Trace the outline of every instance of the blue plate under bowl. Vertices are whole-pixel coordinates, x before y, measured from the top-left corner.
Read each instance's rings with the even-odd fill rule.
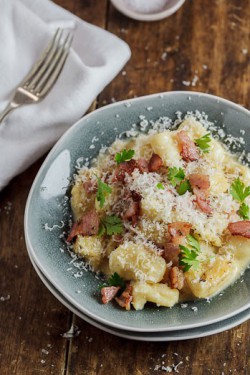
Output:
[[[25,236],[27,245],[34,260],[42,272],[55,288],[77,309],[93,319],[107,325],[120,329],[142,332],[159,332],[189,329],[215,323],[231,317],[250,307],[250,272],[249,268],[240,279],[222,293],[209,301],[201,300],[191,303],[185,308],[178,305],[171,309],[162,307],[147,306],[143,311],[124,311],[114,304],[102,305],[100,299],[99,287],[100,282],[93,273],[76,268],[70,255],[67,251],[62,238],[71,214],[69,200],[69,181],[76,172],[76,164],[87,158],[91,159],[97,156],[100,148],[104,145],[109,146],[121,132],[129,130],[132,124],[139,123],[141,114],[149,120],[155,120],[164,115],[175,120],[177,111],[184,113],[191,111],[205,112],[208,116],[209,121],[215,122],[217,126],[222,126],[225,131],[238,137],[242,134],[240,130],[245,130],[245,151],[250,153],[250,112],[240,106],[221,98],[205,94],[189,92],[169,92],[142,97],[117,103],[99,109],[85,116],[67,131],[50,152],[43,164],[32,186],[27,202],[25,214]]]

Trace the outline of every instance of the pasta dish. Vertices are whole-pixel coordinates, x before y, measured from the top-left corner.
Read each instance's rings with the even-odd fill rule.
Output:
[[[76,176],[71,193],[71,204],[74,222],[67,239],[75,253],[84,258],[93,272],[99,272],[107,276],[101,288],[101,297],[104,305],[114,299],[122,308],[141,310],[147,302],[162,306],[171,307],[180,302],[214,296],[231,284],[241,275],[250,263],[250,170],[235,159],[211,133],[195,118],[191,117],[184,120],[177,129],[148,134],[144,134],[124,140],[118,139],[104,152],[100,153],[93,166],[82,168]]]

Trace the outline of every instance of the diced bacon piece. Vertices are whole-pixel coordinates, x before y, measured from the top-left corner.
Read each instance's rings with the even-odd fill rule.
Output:
[[[137,225],[138,221],[138,215],[134,215],[134,217],[133,215],[131,219],[132,223],[132,226],[135,227]]]
[[[161,171],[159,172],[163,175],[164,175],[168,174],[169,170],[169,168],[163,166],[162,168],[161,166]]]
[[[121,198],[114,207],[115,213],[123,219],[132,221],[133,227],[137,224],[139,213],[140,215],[140,207],[141,195],[137,192],[126,189],[121,197]]]
[[[144,173],[144,172],[148,173],[149,172],[148,163],[146,160],[147,159],[141,158],[137,160],[137,166],[140,172],[140,173]]]
[[[165,284],[169,284],[169,270],[171,270],[167,267],[162,279],[160,282],[161,283]]]
[[[138,193],[135,191],[133,191],[131,192],[133,201],[138,202],[140,202],[142,198],[142,196]]]
[[[103,287],[101,290],[102,300],[103,304],[106,304],[112,300],[117,294],[120,289],[119,285],[118,287],[112,286],[108,286],[110,287]]]
[[[78,231],[78,223],[74,223],[72,227],[71,228],[70,232],[66,240],[66,242],[71,242],[76,235],[79,234]]]
[[[175,266],[176,267],[172,267],[169,272],[169,276],[171,287],[172,289],[176,289],[180,290],[183,288],[184,284],[184,278],[185,280],[184,274],[182,270]]]
[[[129,201],[129,205],[127,209],[122,215],[122,219],[129,220],[133,221],[132,222],[133,226],[135,226],[138,220],[138,218],[140,211],[140,202],[133,201],[131,198]]]
[[[154,153],[151,157],[149,161],[148,168],[149,172],[155,172],[159,170],[163,165],[163,162],[160,156]]]
[[[185,222],[176,222],[168,224],[168,231],[170,238],[171,242],[167,242],[164,248],[164,250],[165,250],[163,255],[164,259],[168,262],[172,262],[173,266],[178,266],[179,264],[179,256],[180,252],[179,245],[184,243],[185,237],[189,234],[192,227],[191,223]]]
[[[198,173],[196,174],[190,174],[188,178],[192,188],[196,188],[195,187],[201,190],[208,190],[210,186],[210,183],[209,176],[205,174]]]
[[[205,199],[203,195],[199,193],[198,195],[196,192],[195,196],[196,194],[196,201],[200,209],[205,213],[210,214],[212,213],[212,209],[211,209],[209,200]]]
[[[164,247],[164,254],[162,255],[164,259],[165,259],[167,263],[172,262],[172,263],[174,266],[178,266],[179,264],[179,257],[180,251],[179,246],[170,242],[168,242]]]
[[[192,226],[190,223],[186,222],[173,222],[175,223],[168,224],[168,231],[171,237],[171,242],[176,245],[182,244],[184,239],[190,232]]]
[[[209,192],[210,183],[209,176],[204,174],[191,174],[189,177],[189,181],[193,190],[193,192],[195,195],[197,204],[202,211],[207,214],[211,214],[212,210],[210,206],[209,200],[207,199]]]
[[[127,310],[130,310],[130,306],[132,301],[132,287],[129,283],[126,287],[126,288],[121,295],[121,296],[115,298],[116,301],[119,305]]]
[[[250,221],[246,220],[242,221],[241,221],[230,223],[229,222],[228,228],[232,235],[238,235],[250,239]]]
[[[90,180],[83,182],[83,185],[85,190],[87,194],[96,193],[97,191],[97,183]]]
[[[125,174],[127,173],[127,174],[131,175],[134,170],[137,166],[137,164],[136,160],[132,159],[131,160],[124,162],[120,163],[117,167],[114,174],[113,182],[118,181],[123,182],[125,178]]]
[[[158,248],[157,251],[157,255],[162,256],[163,256],[165,252],[164,249],[160,248]]]
[[[99,224],[99,218],[97,214],[96,210],[92,209],[94,210],[90,210],[84,214],[79,222],[74,224],[71,229],[71,230],[67,239],[67,242],[71,242],[74,237],[78,235],[89,236],[98,234]]]
[[[193,189],[193,191],[196,197],[196,200],[197,204],[201,210],[205,213],[209,215],[212,213],[212,209],[211,209],[209,200],[205,198],[205,194],[201,191],[197,189]]]
[[[177,138],[181,148],[181,155],[183,159],[184,160],[188,162],[190,161],[194,161],[199,159],[199,152],[195,144],[190,138],[186,132],[187,131],[182,130],[181,131],[177,133]]]
[[[139,208],[139,202],[136,202],[132,200],[130,200],[129,206],[128,208],[122,216],[123,216],[123,219],[127,220],[132,218],[134,215],[138,215],[139,213],[140,206]]]

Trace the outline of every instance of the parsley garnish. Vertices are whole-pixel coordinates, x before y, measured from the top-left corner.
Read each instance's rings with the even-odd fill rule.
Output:
[[[249,207],[244,201],[250,194],[250,186],[246,187],[245,186],[243,182],[238,178],[232,183],[230,190],[231,195],[232,195],[235,200],[241,203],[241,205],[238,211],[238,215],[245,220],[249,220],[250,218],[250,212]]]
[[[103,207],[105,201],[105,197],[106,195],[111,193],[112,191],[111,187],[106,184],[107,183],[102,182],[102,180],[101,179],[97,177],[98,182],[96,198],[99,203],[101,208]]]
[[[186,272],[192,267],[196,270],[198,269],[199,263],[198,258],[197,260],[198,253],[193,250],[186,247],[182,245],[179,245],[179,246],[181,250],[181,256],[180,265],[183,265],[184,267],[184,272]]]
[[[105,283],[100,286],[101,288],[109,286],[121,287],[121,289],[125,289],[126,285],[125,281],[120,277],[118,273],[115,272],[115,273],[110,276],[106,283]]]
[[[100,223],[99,230],[98,234],[101,236],[105,234],[110,235],[115,234],[119,234],[123,232],[123,228],[122,221],[120,218],[115,215],[111,215],[113,216],[107,216],[102,219],[101,219]]]
[[[249,207],[246,203],[242,203],[238,211],[239,216],[243,218],[245,220],[250,220],[250,211]]]
[[[187,238],[188,243],[195,251],[200,252],[200,245],[198,241],[197,242],[196,238],[191,235],[188,235]]]
[[[185,174],[183,169],[182,168],[172,167],[173,168],[169,168],[168,174],[168,178],[170,182],[174,187],[185,178]]]
[[[179,195],[181,195],[185,194],[188,190],[191,191],[191,187],[189,182],[188,180],[184,180],[185,178],[185,174],[183,169],[182,168],[172,167],[173,168],[169,168],[168,177],[169,180],[171,184],[175,187],[178,185],[178,186],[176,189]]]
[[[250,186],[246,187],[245,186],[243,182],[242,183],[238,177],[232,184],[231,187],[230,192],[234,199],[241,203],[245,200],[245,198],[249,196],[250,194]]]
[[[210,144],[209,144],[211,141],[211,135],[212,134],[208,133],[203,136],[197,139],[195,139],[195,143],[203,152],[204,153],[208,153],[210,149]]]
[[[116,153],[115,158],[114,156],[115,161],[119,164],[121,163],[129,160],[134,156],[135,152],[135,151],[131,149],[127,150],[125,149],[120,153]]]
[[[186,181],[182,181],[177,189],[178,194],[181,195],[185,194],[187,191],[191,191],[191,186],[188,180],[184,180]]]
[[[158,189],[163,190],[164,190],[164,186],[160,181],[156,186]]]
[[[189,235],[187,236],[187,240],[189,247],[189,248],[185,246],[181,245],[179,245],[180,251],[181,249],[181,254],[180,265],[184,265],[184,272],[187,272],[192,266],[194,270],[198,270],[199,262],[197,258],[199,254],[200,250],[200,244],[193,236]]]

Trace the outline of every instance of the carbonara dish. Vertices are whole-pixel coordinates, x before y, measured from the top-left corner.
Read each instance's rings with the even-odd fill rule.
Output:
[[[101,288],[100,295],[104,305],[114,299],[122,308],[141,310],[147,302],[162,306],[171,307],[180,302],[212,297],[234,282],[250,264],[250,170],[235,159],[211,134],[204,126],[193,117],[184,120],[176,130],[168,130],[152,134],[144,134],[125,140],[117,139],[105,152],[101,152],[92,168],[83,167],[76,176],[71,193],[71,204],[74,222],[67,239],[75,253],[84,258],[91,270],[105,275],[105,281]]]

